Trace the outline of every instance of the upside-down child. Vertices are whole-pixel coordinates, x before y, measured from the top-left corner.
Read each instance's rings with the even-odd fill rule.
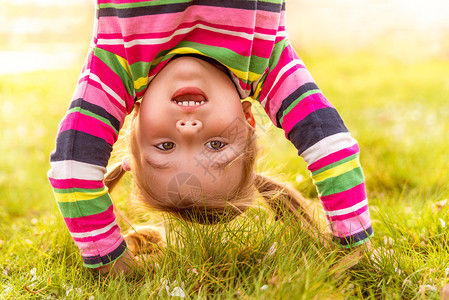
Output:
[[[284,189],[283,185],[254,173],[255,154],[254,121],[250,102],[241,100],[249,97],[260,102],[273,124],[281,128],[307,163],[320,198],[335,242],[346,249],[368,242],[373,233],[370,220],[363,173],[359,163],[359,147],[348,131],[336,110],[323,95],[289,42],[285,28],[285,1],[238,0],[152,1],[98,0],[94,37],[69,109],[60,125],[55,150],[51,155],[51,168],[49,175],[61,213],[87,267],[118,271],[126,269],[134,253],[129,251],[115,219],[112,202],[104,183],[104,176],[110,155],[126,116],[132,112],[130,144],[132,159],[117,168],[116,172],[132,171],[141,199],[154,209],[198,222],[211,223],[219,221],[222,215],[236,216],[250,207],[256,187],[262,192]],[[284,204],[273,203],[275,210],[285,205],[291,212],[310,220],[298,193],[288,188]],[[177,182],[189,180],[197,188],[196,192],[175,187]]]

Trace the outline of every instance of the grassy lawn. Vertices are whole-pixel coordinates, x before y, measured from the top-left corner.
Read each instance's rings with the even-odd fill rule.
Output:
[[[449,59],[405,62],[365,52],[339,55],[323,51],[302,56],[324,93],[337,108],[361,147],[361,160],[365,173],[375,234],[372,246],[380,253],[377,261],[367,258],[338,277],[339,269],[331,268],[341,261],[341,256],[308,237],[299,224],[287,219],[284,223],[277,222],[263,206],[254,208],[231,223],[207,227],[185,223],[142,212],[131,215],[135,208],[128,203],[129,180],[124,180],[113,196],[115,203],[135,220],[145,218],[160,223],[165,220],[169,245],[160,255],[144,258],[145,268],[137,271],[133,276],[113,278],[98,275],[82,266],[81,258],[62,220],[46,177],[50,152],[53,148],[58,122],[64,114],[75,85],[79,69],[52,71],[0,76],[0,148],[3,158],[0,162],[0,299],[119,299],[178,298],[183,295],[187,298],[227,299],[232,298],[255,299],[311,299],[374,298],[439,299],[439,289],[449,281],[448,208],[432,209],[434,203],[449,198],[449,163],[447,135],[449,128]],[[265,119],[258,115],[261,152],[259,170],[282,176],[310,198],[316,198],[316,193],[302,160],[277,129],[267,125]]]

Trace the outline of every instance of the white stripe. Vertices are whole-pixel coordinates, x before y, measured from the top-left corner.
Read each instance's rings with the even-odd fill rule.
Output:
[[[306,162],[309,165],[326,156],[330,154],[357,144],[357,141],[351,136],[349,132],[342,133],[338,133],[327,137],[318,142],[301,153],[300,154]]]
[[[104,91],[106,92],[119,102],[124,108],[126,108],[126,104],[124,100],[118,95],[108,86],[101,81],[101,80],[96,74],[90,73],[89,76],[89,78],[99,83]]]
[[[81,233],[72,232],[70,233],[72,237],[77,238],[82,238],[94,236],[102,234],[106,232],[116,225],[116,221],[114,219],[114,221],[105,227],[103,228],[87,232],[79,232]]]
[[[81,162],[70,160],[64,161],[51,162],[51,168],[48,172],[48,177],[55,179],[80,179],[85,180],[100,181],[104,179],[104,175],[106,172],[106,168],[99,166]]]
[[[85,71],[80,74],[79,79],[81,79],[89,75],[91,71],[91,69],[86,69]]]
[[[325,215],[332,217],[333,216],[343,215],[354,212],[363,207],[368,205],[368,200],[366,199],[361,202],[354,205],[348,208],[338,210],[330,211],[325,211]]]
[[[278,73],[273,84],[272,83],[270,90],[266,94],[267,96],[276,85],[279,80],[283,75],[284,73],[288,71],[295,66],[299,64],[301,65],[305,65],[304,64],[301,59],[295,59],[283,67]],[[261,101],[262,108],[263,106],[265,109],[266,100],[267,102],[267,97]]]
[[[99,45],[123,45],[127,48],[138,45],[157,45],[165,43],[173,39],[175,36],[189,33],[194,30],[198,28],[205,29],[213,32],[225,34],[231,36],[235,36],[251,40],[255,37],[260,38],[258,39],[273,41],[276,37],[272,35],[257,33],[253,35],[242,32],[237,32],[223,29],[219,29],[209,26],[202,24],[197,24],[191,27],[179,29],[175,31],[172,35],[162,38],[155,38],[137,39],[127,42],[122,39],[99,39],[98,42]]]

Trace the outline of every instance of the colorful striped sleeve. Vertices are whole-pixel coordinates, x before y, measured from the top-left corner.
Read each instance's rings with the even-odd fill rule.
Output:
[[[134,101],[133,89],[128,88],[130,83],[128,78],[115,54],[94,47],[88,55],[67,113],[60,124],[56,141],[56,148],[52,153],[50,158],[51,166],[48,176],[53,187],[57,202],[65,222],[73,239],[81,251],[85,266],[93,269],[109,263],[122,255],[127,248],[115,219],[112,202],[107,189],[103,183],[104,176],[113,145],[117,139],[119,130],[123,124],[125,116],[131,111]]]
[[[368,207],[364,176],[359,160],[359,149],[357,141],[352,137],[337,111],[321,92],[303,63],[286,38],[279,38],[276,43],[267,73],[259,84],[258,92],[255,94],[274,124],[284,130],[286,136],[294,145],[307,164],[322,203],[324,211],[334,236],[335,241],[343,247],[348,248],[365,243],[373,234]]]
[[[151,81],[170,59],[177,55],[192,54],[214,58],[229,69],[242,98],[247,97],[266,69],[285,4],[283,0],[169,0],[142,1],[138,0],[97,0],[95,29],[92,49],[88,56],[67,114],[61,122],[56,142],[56,149],[51,155],[51,169],[48,174],[60,209],[71,235],[80,249],[85,265],[92,268],[104,265],[118,258],[124,251],[126,247],[114,217],[111,199],[103,183],[104,175],[110,154],[126,115],[131,111],[135,99],[142,97]]]

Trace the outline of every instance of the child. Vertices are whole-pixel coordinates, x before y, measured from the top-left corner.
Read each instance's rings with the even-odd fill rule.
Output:
[[[252,173],[254,147],[251,128],[254,124],[248,101],[240,104],[240,100],[249,97],[259,101],[274,124],[284,130],[285,134],[308,164],[336,242],[347,248],[365,243],[373,233],[370,221],[363,174],[358,159],[359,149],[335,109],[324,97],[289,42],[285,29],[285,1],[241,1],[192,0],[166,1],[98,0],[96,24],[92,44],[68,112],[60,125],[55,150],[52,154],[49,175],[61,211],[72,237],[80,249],[86,267],[96,268],[110,264],[125,254],[125,258],[131,256],[116,223],[111,200],[103,181],[110,154],[126,115],[134,109],[132,143],[134,161],[124,169],[134,169],[135,179],[145,201],[157,209],[174,212],[181,217],[187,217],[199,211],[209,211],[201,221],[207,222],[226,212],[240,213],[247,207],[250,188],[259,178]],[[186,192],[176,186],[181,181],[196,187]]]

